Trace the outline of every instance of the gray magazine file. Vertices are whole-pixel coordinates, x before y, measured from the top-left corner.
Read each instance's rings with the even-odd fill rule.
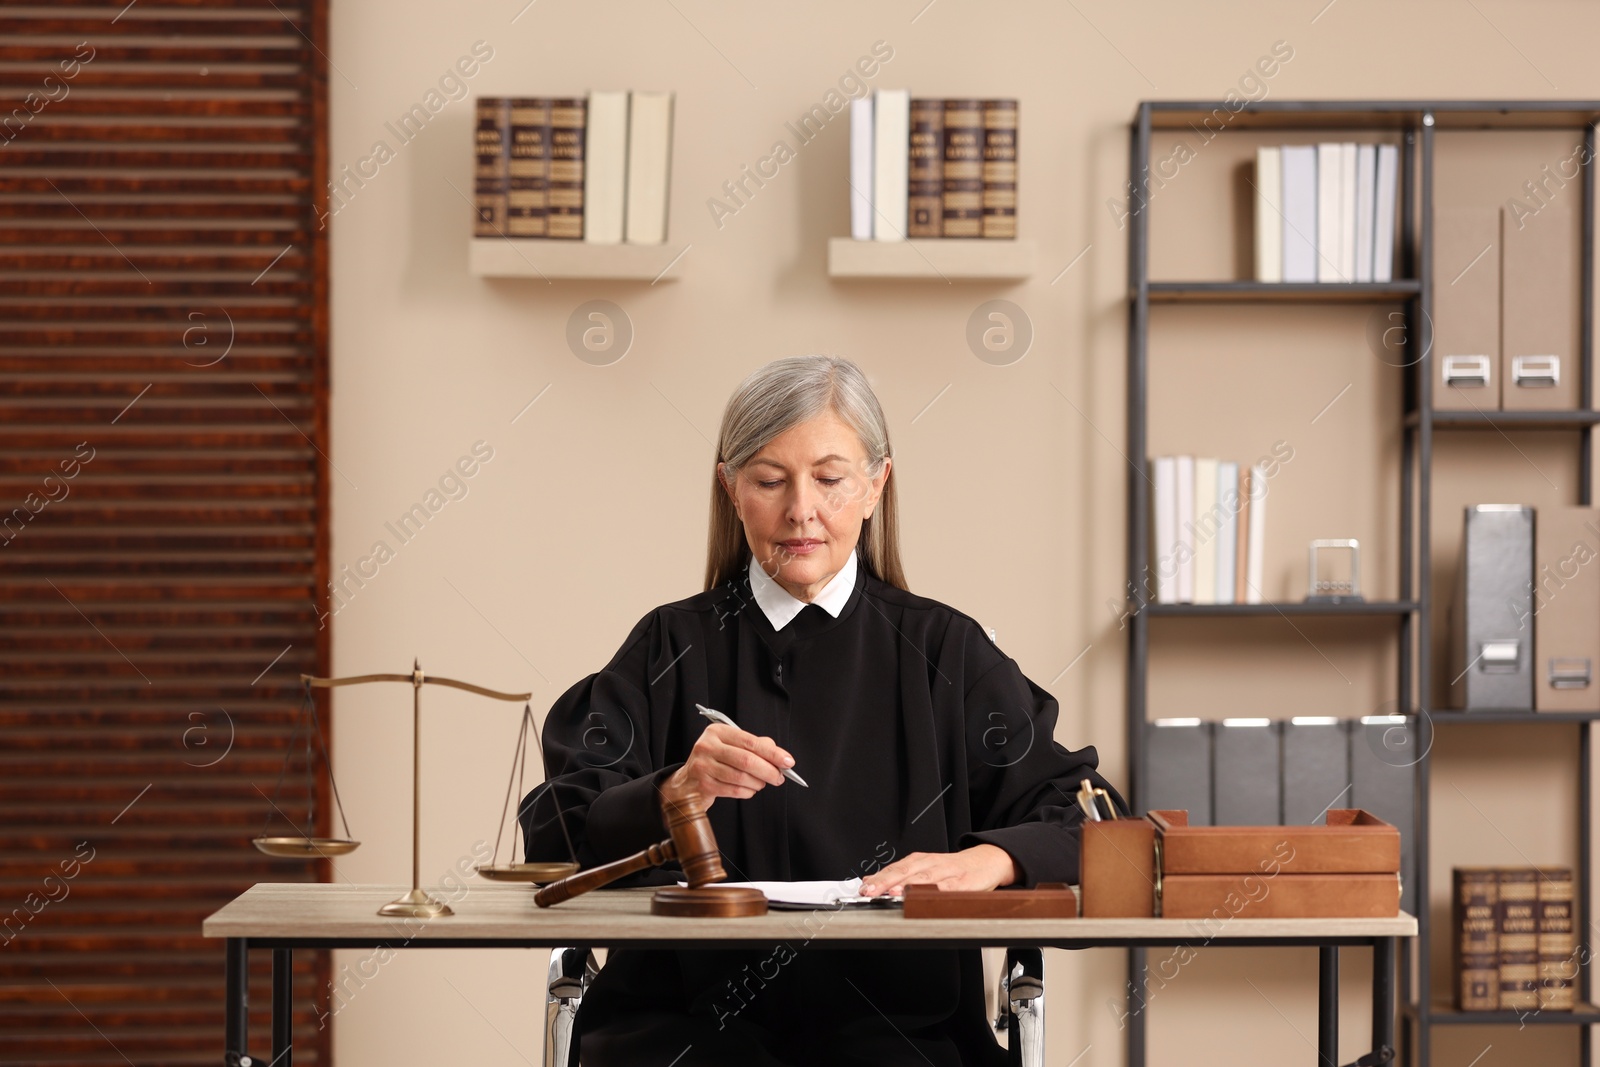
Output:
[[[1468,710],[1533,708],[1533,630],[1528,613],[1534,551],[1534,510],[1524,505],[1474,505],[1465,509],[1463,539],[1454,600],[1451,607],[1451,696],[1455,707]]]
[[[1257,826],[1278,824],[1281,813],[1280,772],[1280,732],[1277,724],[1266,718],[1224,719],[1213,728],[1213,820],[1215,825]]]
[[[1282,789],[1284,825],[1320,825],[1327,809],[1350,807],[1350,755],[1346,721],[1333,717],[1295,717],[1282,726]]]
[[[1147,726],[1145,752],[1146,810],[1184,809],[1188,811],[1191,825],[1210,825],[1212,821],[1211,792],[1211,725],[1196,718],[1156,719]]]
[[[1348,804],[1338,806],[1363,809],[1398,828],[1401,838],[1402,909],[1415,915],[1415,863],[1414,794],[1417,762],[1422,754],[1419,747],[1428,744],[1427,730],[1418,730],[1417,720],[1407,716],[1369,716],[1350,723],[1349,750],[1351,785]]]

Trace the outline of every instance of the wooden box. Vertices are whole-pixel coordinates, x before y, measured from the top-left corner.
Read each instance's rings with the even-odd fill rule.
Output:
[[[1083,916],[1092,918],[1153,917],[1156,913],[1155,823],[1145,818],[1124,818],[1114,820],[1085,822],[1082,827],[1080,876]]]
[[[1001,889],[986,891],[944,891],[931,884],[914,883],[906,886],[903,895],[903,914],[907,919],[946,918],[1076,918],[1078,914],[1077,894],[1072,887],[1061,883],[1043,883],[1032,889]]]

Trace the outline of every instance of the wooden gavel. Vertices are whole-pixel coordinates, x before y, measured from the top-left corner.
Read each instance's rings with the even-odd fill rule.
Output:
[[[598,867],[576,873],[537,890],[534,902],[541,908],[556,905],[641,870],[678,860],[683,868],[688,888],[675,887],[658,890],[652,898],[652,913],[661,914],[721,917],[765,914],[767,898],[758,890],[712,885],[727,879],[703,797],[690,789],[661,789],[662,813],[670,837],[632,855]]]

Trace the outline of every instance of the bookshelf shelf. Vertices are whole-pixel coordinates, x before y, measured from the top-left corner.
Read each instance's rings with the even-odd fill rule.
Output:
[[[469,271],[474,276],[496,278],[527,278],[536,280],[597,279],[654,282],[676,281],[681,273],[683,249],[672,245],[592,244],[577,240],[542,239],[475,238],[470,240]]]
[[[1282,615],[1305,616],[1353,616],[1408,615],[1418,610],[1419,605],[1414,601],[1369,601],[1334,603],[1314,603],[1302,601],[1287,601],[1253,604],[1229,604],[1149,603],[1142,609],[1156,616],[1171,617],[1266,616]]]
[[[1152,329],[1155,305],[1208,305],[1225,310],[1206,314],[1220,345],[1235,331],[1271,323],[1291,353],[1296,321],[1279,308],[1397,304],[1406,333],[1425,353],[1436,337],[1435,294],[1452,279],[1439,275],[1433,253],[1440,188],[1435,134],[1441,131],[1486,131],[1498,153],[1530,131],[1559,130],[1582,142],[1586,162],[1573,188],[1581,228],[1579,340],[1573,359],[1581,396],[1592,392],[1596,288],[1595,219],[1599,213],[1595,183],[1600,101],[1269,101],[1236,109],[1201,101],[1142,102],[1131,126],[1126,455],[1140,457],[1127,469],[1127,588],[1142,588],[1151,554],[1150,450],[1152,351],[1168,337]],[[1151,195],[1160,140],[1151,131],[1198,131],[1203,126],[1226,138],[1233,131],[1283,131],[1285,141],[1330,140],[1336,131],[1381,135],[1399,147],[1395,282],[1354,284],[1152,280]],[[1399,501],[1393,512],[1399,558],[1398,600],[1365,604],[1143,605],[1128,620],[1126,745],[1133,807],[1143,811],[1153,790],[1147,779],[1152,618],[1249,616],[1391,616],[1397,625],[1374,631],[1396,641],[1394,708],[1430,708],[1435,688],[1437,607],[1447,594],[1435,573],[1436,476],[1438,433],[1576,430],[1578,506],[1593,506],[1592,444],[1600,410],[1434,411],[1434,360],[1418,359],[1399,366],[1405,400],[1394,408]],[[1409,788],[1410,804],[1388,797],[1410,849],[1406,895],[1420,923],[1397,968],[1401,998],[1398,1041],[1391,1020],[1373,1020],[1374,1039],[1399,1050],[1404,1063],[1426,1067],[1434,1062],[1431,1027],[1460,1025],[1578,1026],[1582,1067],[1593,1063],[1587,1026],[1600,1025],[1592,972],[1593,839],[1591,729],[1600,713],[1506,709],[1466,712],[1447,710],[1409,716],[1413,732],[1459,724],[1576,727],[1577,741],[1555,755],[1577,762],[1573,929],[1581,967],[1574,988],[1577,1012],[1455,1012],[1447,984],[1434,979],[1435,960],[1451,949],[1452,928],[1442,912],[1433,867],[1482,862],[1481,854],[1435,858],[1432,746],[1419,747]],[[1147,1012],[1131,1012],[1126,1038],[1128,1067],[1145,1065]],[[1179,199],[1185,210],[1165,209],[1172,218],[1215,209],[1218,201]],[[1144,953],[1129,950],[1129,983],[1148,971]],[[1271,144],[1271,137],[1249,132],[1243,144]],[[1212,158],[1241,159],[1245,153],[1226,147]],[[1220,265],[1221,260],[1189,257],[1174,262]],[[1171,246],[1154,243],[1155,252],[1172,260]],[[1306,316],[1313,325],[1331,317]]]
[[[1535,411],[1531,410],[1515,411],[1495,410],[1475,411],[1433,410],[1431,414],[1431,422],[1435,429],[1460,430],[1487,429],[1510,430],[1577,430],[1600,425],[1600,411]],[[1415,415],[1408,418],[1408,425],[1415,425]]]
[[[1197,282],[1173,281],[1148,283],[1149,300],[1153,303],[1325,303],[1395,302],[1415,297],[1421,289],[1417,280],[1401,280],[1387,283],[1282,283],[1247,281]]]
[[[1440,1002],[1426,1014],[1427,1021],[1436,1025],[1503,1025],[1520,1026],[1525,1025],[1567,1026],[1600,1024],[1600,1008],[1592,1004],[1579,1004],[1571,1011],[1486,1011],[1464,1012],[1455,1010],[1448,1002]]]
[[[1521,725],[1540,724],[1581,724],[1600,721],[1600,712],[1593,711],[1579,712],[1563,712],[1535,711],[1531,709],[1506,709],[1502,710],[1467,711],[1447,710],[1433,712],[1429,718],[1434,727],[1443,724],[1500,724],[1513,723]]]
[[[863,280],[1006,281],[1024,280],[1033,274],[1036,257],[1036,243],[1025,239],[964,239],[952,238],[885,241],[856,240],[848,237],[833,237],[828,242],[828,271],[831,278]]]

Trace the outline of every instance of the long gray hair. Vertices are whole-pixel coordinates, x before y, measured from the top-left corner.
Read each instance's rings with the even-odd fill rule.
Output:
[[[887,424],[878,400],[861,369],[848,359],[819,355],[806,355],[776,359],[747,376],[729,400],[722,421],[717,453],[730,487],[742,466],[773,439],[794,426],[831,411],[855,431],[868,458],[867,476],[876,478],[891,453]],[[713,472],[706,580],[707,590],[740,577],[751,555],[741,522],[714,466]],[[895,480],[892,465],[873,516],[864,520],[857,550],[860,561],[874,577],[898,588],[908,589],[900,561]]]

